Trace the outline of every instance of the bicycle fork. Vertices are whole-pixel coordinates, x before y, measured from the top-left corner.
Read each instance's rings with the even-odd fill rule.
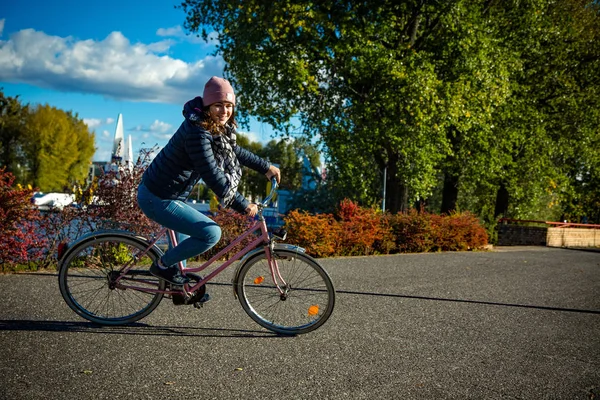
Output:
[[[280,294],[280,299],[285,302],[290,288],[285,281],[281,275],[276,259],[274,249],[274,244],[275,244],[272,240],[269,246],[269,251],[266,252],[267,258],[269,265],[272,279]],[[278,282],[278,279],[282,284],[281,286]]]
[[[264,246],[264,251],[266,255],[272,282],[279,292],[281,300],[286,300],[289,290],[291,289],[282,276],[280,272],[275,251],[275,242],[271,240],[268,245]],[[236,288],[239,284],[239,275],[238,273],[243,265],[243,263],[238,266],[237,271],[233,279],[233,287],[234,297],[238,300],[238,294]],[[260,285],[263,281],[264,277],[257,277],[254,283]]]

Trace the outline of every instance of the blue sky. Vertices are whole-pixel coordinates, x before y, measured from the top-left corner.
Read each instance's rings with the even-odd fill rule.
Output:
[[[204,83],[213,75],[223,76],[224,60],[210,55],[214,50],[214,42],[207,43],[193,35],[187,35],[183,28],[185,17],[183,10],[174,8],[178,1],[138,0],[88,2],[79,0],[47,1],[31,0],[4,1],[0,10],[0,86],[6,96],[18,96],[23,104],[46,104],[78,114],[96,134],[96,148],[95,161],[109,161],[118,114],[122,113],[126,139],[132,135],[134,157],[141,147],[163,146],[182,122],[181,109],[186,100],[202,94]],[[270,126],[252,122],[249,130],[242,130],[251,140],[265,142],[271,139],[272,130]]]

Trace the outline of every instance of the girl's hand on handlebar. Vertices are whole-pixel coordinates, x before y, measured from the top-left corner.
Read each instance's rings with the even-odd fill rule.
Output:
[[[280,169],[273,165],[271,165],[265,175],[269,179],[275,177],[278,185],[280,182]]]
[[[251,216],[252,217],[256,216],[258,209],[257,205],[253,203],[252,203],[248,205],[245,210],[247,215]]]

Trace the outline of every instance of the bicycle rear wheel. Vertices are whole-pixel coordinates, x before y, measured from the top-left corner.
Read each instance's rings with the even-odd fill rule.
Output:
[[[79,244],[67,253],[59,271],[59,289],[66,303],[80,316],[90,321],[105,325],[120,325],[134,322],[150,314],[159,304],[164,294],[155,290],[165,290],[165,281],[157,279],[149,273],[149,268],[158,255],[152,249],[142,256],[138,255],[147,249],[144,244],[137,240],[124,235],[97,237]],[[120,269],[128,263],[133,263],[131,269],[116,283]]]
[[[280,334],[293,335],[306,333],[316,329],[325,323],[332,313],[335,302],[335,292],[333,284],[327,272],[313,259],[308,255],[290,250],[274,249],[272,254],[277,263],[284,284],[277,278],[283,293],[274,285],[266,253],[262,252],[253,257],[241,268],[236,285],[236,292],[244,310],[254,321],[265,328]]]

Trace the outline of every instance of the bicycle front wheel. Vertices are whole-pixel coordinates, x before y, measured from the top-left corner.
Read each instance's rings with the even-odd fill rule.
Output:
[[[150,314],[159,304],[162,299],[165,282],[149,274],[149,268],[158,255],[152,249],[142,256],[140,255],[147,249],[144,244],[125,235],[98,237],[81,243],[69,251],[59,270],[59,288],[64,300],[72,310],[87,320],[104,325],[120,325],[134,322]],[[120,277],[120,271],[124,265],[133,265],[126,274]]]
[[[244,311],[256,322],[265,328],[280,334],[293,335],[306,333],[316,329],[325,323],[332,313],[335,302],[335,292],[333,284],[327,272],[313,259],[308,255],[290,250],[274,249],[271,254],[276,262],[281,277],[275,276],[280,288],[274,284],[266,253],[260,253],[250,260],[241,268],[236,285],[236,291]]]

